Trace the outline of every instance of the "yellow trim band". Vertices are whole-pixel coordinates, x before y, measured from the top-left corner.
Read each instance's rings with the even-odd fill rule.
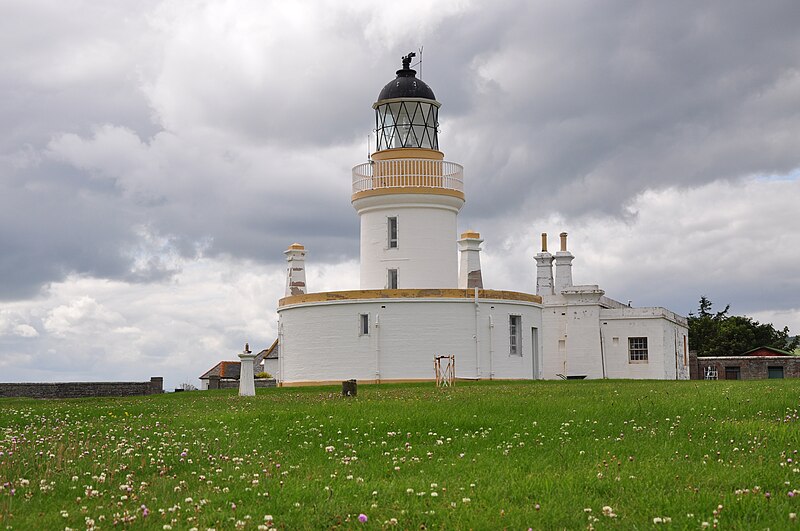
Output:
[[[388,187],[384,188],[377,188],[363,191],[352,194],[351,198],[351,202],[355,201],[361,198],[384,195],[407,194],[421,194],[442,195],[454,197],[465,200],[465,195],[462,191],[444,188],[428,187]]]
[[[395,289],[373,290],[356,290],[310,293],[291,296],[280,299],[278,304],[279,308],[290,305],[312,303],[338,301],[363,301],[381,299],[429,299],[433,298],[468,299],[474,298],[474,289],[462,289],[454,288],[436,289],[431,288],[427,289]],[[540,296],[528,293],[499,290],[478,289],[478,299],[493,300],[502,300],[528,302],[541,304],[543,300]]]

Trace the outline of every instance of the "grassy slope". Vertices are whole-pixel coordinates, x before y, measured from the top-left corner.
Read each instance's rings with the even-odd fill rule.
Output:
[[[455,389],[437,390],[432,385],[360,386],[357,399],[342,399],[334,388],[262,389],[256,398],[242,399],[229,391],[184,393],[141,398],[52,401],[0,399],[0,526],[16,529],[87,529],[87,520],[100,528],[111,528],[115,520],[133,528],[236,528],[256,529],[271,514],[276,528],[390,527],[393,517],[402,529],[437,528],[651,528],[655,517],[670,517],[671,527],[696,529],[717,517],[721,528],[784,528],[798,526],[789,513],[800,513],[800,477],[795,452],[800,450],[800,379],[745,382],[659,382],[604,381],[459,384]],[[603,506],[610,506],[616,516],[603,515]],[[360,512],[370,519],[364,524],[357,522]]]

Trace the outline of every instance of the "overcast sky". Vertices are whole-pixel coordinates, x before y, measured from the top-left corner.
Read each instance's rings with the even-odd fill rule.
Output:
[[[308,247],[308,280],[311,291],[358,288],[358,219],[350,204],[351,167],[366,160],[375,97],[400,66],[401,56],[424,45],[422,76],[442,103],[440,145],[447,159],[465,165],[466,202],[458,227],[482,232],[484,282],[488,288],[534,291],[538,233],[569,231],[576,283],[598,283],[611,298],[689,313],[703,293],[721,307],[800,332],[800,15],[796,1],[562,1],[406,1],[101,1],[6,0],[0,3],[0,316],[0,381],[143,380],[162,374],[169,388],[196,378],[221,359],[234,359],[246,340],[259,351],[276,338],[276,304],[284,290],[284,249],[295,240]]]

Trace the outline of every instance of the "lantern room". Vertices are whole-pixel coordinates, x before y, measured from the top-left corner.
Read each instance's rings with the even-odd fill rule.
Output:
[[[373,106],[376,112],[376,150],[381,151],[386,149],[403,148],[420,148],[438,150],[438,110],[440,106],[431,88],[416,76],[416,71],[410,68],[411,60],[416,55],[412,52],[402,58],[402,69],[396,71],[396,79],[385,85]]]

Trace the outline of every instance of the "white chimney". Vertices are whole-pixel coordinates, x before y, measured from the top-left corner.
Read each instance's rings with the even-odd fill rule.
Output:
[[[305,294],[307,293],[305,268],[305,259],[306,251],[303,245],[294,242],[284,253],[287,257],[286,259],[288,263],[287,270],[287,281],[286,285],[285,296],[291,296]]]
[[[458,242],[460,253],[459,288],[483,288],[480,260],[480,244],[484,241],[478,232],[468,231],[461,234],[461,238]]]
[[[542,251],[534,256],[537,264],[536,295],[553,295],[553,273],[552,268],[553,256],[547,250],[547,234],[542,232],[541,237]]]
[[[571,264],[575,257],[567,250],[567,233],[563,231],[560,235],[561,250],[555,253],[555,271],[556,275],[555,282],[555,292],[560,294],[562,290],[573,287],[572,272],[572,268]]]

